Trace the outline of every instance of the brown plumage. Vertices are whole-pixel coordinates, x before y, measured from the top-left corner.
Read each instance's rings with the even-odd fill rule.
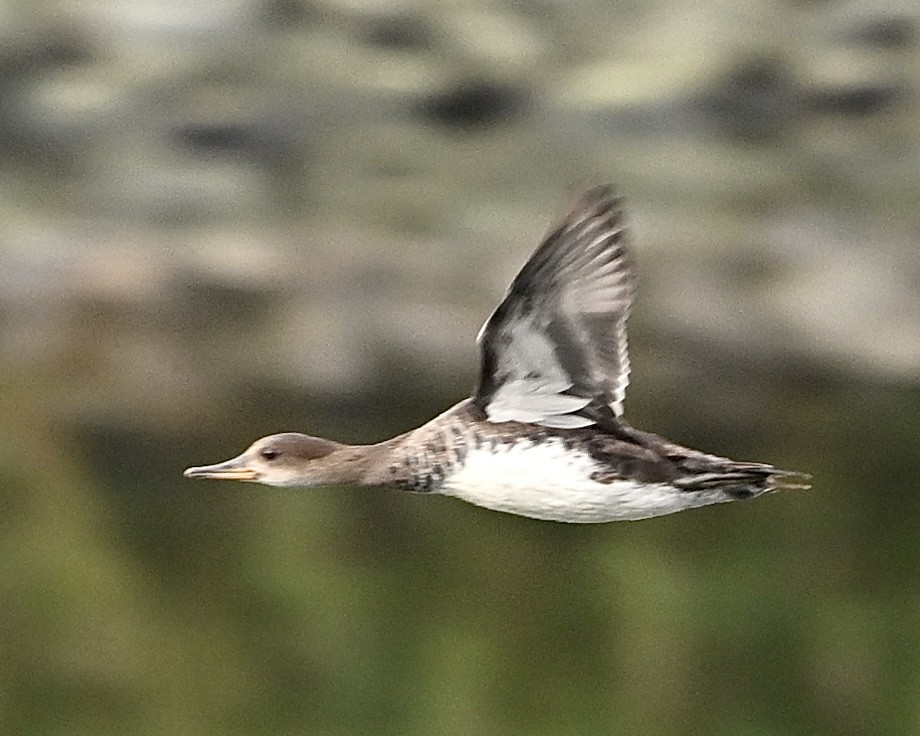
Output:
[[[752,497],[776,490],[808,487],[808,476],[761,463],[739,462],[693,450],[628,425],[621,414],[629,374],[626,323],[636,286],[627,251],[621,203],[607,186],[587,191],[560,225],[551,231],[514,279],[506,295],[479,333],[480,376],[472,396],[415,430],[374,445],[354,446],[290,432],[260,439],[237,458],[215,465],[187,469],[185,476],[245,480],[280,486],[349,484],[452,495],[489,508],[542,519],[575,522],[597,522],[644,518],[709,504]]]

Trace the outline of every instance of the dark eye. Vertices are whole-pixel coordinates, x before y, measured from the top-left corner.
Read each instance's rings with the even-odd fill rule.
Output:
[[[280,453],[276,450],[269,448],[267,448],[262,450],[260,454],[263,459],[267,461],[273,461],[278,457]]]

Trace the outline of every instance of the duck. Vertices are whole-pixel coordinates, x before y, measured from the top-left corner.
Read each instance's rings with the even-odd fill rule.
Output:
[[[484,508],[545,521],[591,523],[646,519],[713,504],[755,498],[775,491],[810,488],[810,475],[758,462],[741,462],[692,449],[631,426],[624,418],[624,401],[630,373],[626,326],[636,288],[622,201],[608,184],[586,191],[536,248],[478,334],[479,378],[470,396],[419,427],[378,443],[353,445],[291,431],[260,438],[241,454],[224,462],[185,469],[186,478],[246,481],[279,487],[359,486],[455,497]]]

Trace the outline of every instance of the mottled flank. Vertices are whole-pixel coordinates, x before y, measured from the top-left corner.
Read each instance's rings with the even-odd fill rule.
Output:
[[[361,481],[366,485],[393,486],[407,491],[440,493],[461,498],[481,506],[535,518],[574,522],[600,522],[645,518],[709,504],[755,497],[776,490],[808,487],[804,475],[757,463],[742,463],[684,448],[651,433],[640,432],[619,421],[613,433],[600,432],[594,427],[568,429],[513,422],[492,423],[472,401],[466,401],[417,429],[374,447],[373,452],[389,458],[385,474],[373,466]]]
[[[706,505],[754,497],[779,489],[808,488],[808,476],[759,463],[738,462],[686,448],[628,425],[621,415],[629,375],[626,324],[634,293],[634,278],[627,252],[621,205],[609,187],[598,187],[585,194],[566,218],[549,234],[514,280],[507,295],[479,332],[480,377],[473,395],[421,427],[377,445],[351,446],[292,432],[260,439],[243,454],[221,464],[187,469],[186,476],[246,480],[281,486],[352,484],[454,496],[484,507],[539,519],[583,523],[641,519]]]

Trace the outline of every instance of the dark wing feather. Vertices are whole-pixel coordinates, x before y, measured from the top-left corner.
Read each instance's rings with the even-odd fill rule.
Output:
[[[585,194],[559,226],[547,236],[511,284],[506,297],[482,327],[478,339],[481,355],[479,384],[472,399],[492,421],[519,421],[559,427],[587,426],[595,421],[589,416],[600,408],[620,417],[629,373],[626,332],[626,322],[634,291],[633,276],[625,246],[625,232],[620,202],[609,187],[596,187]]]

